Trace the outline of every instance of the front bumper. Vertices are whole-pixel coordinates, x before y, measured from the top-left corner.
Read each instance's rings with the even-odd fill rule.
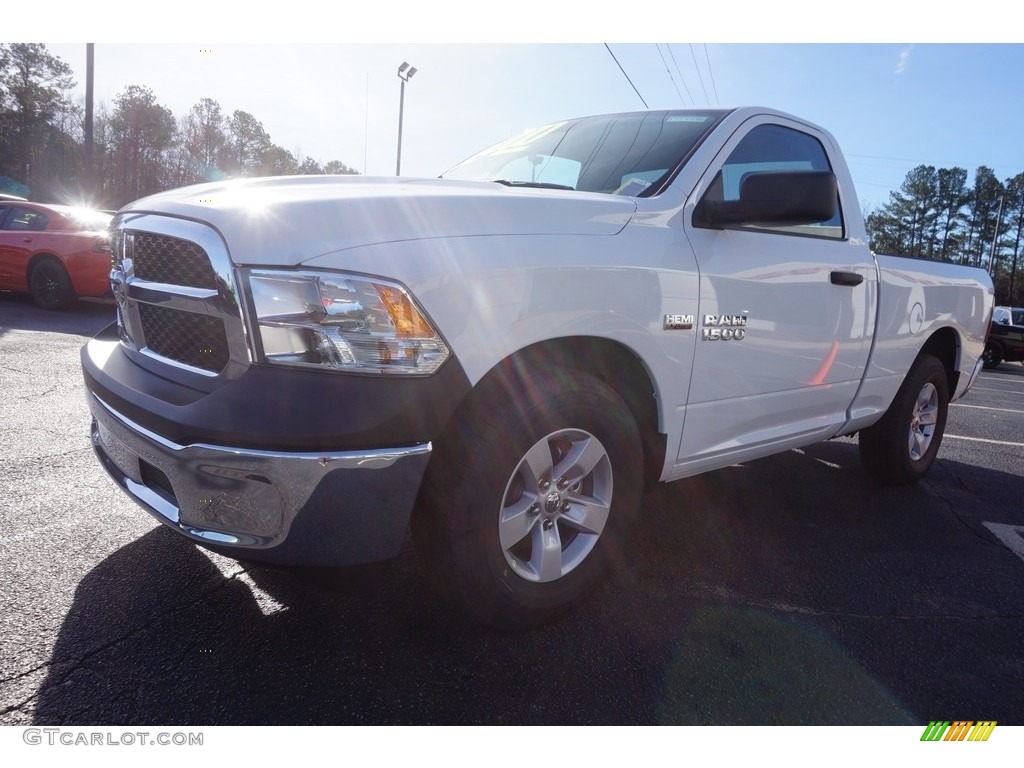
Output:
[[[123,490],[157,519],[193,541],[230,556],[282,564],[316,566],[348,565],[387,559],[398,555],[429,456],[430,442],[404,448],[333,452],[276,452],[198,443],[180,445],[141,427],[89,392],[87,396],[92,416],[92,445],[101,463]]]

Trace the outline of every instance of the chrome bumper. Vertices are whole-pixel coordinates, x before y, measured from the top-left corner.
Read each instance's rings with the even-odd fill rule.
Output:
[[[431,449],[430,443],[405,448],[327,453],[282,453],[203,444],[178,445],[132,422],[91,393],[86,394],[92,415],[92,445],[101,463],[124,491],[161,522],[198,543],[236,557],[293,565],[346,565],[386,559],[398,555]]]

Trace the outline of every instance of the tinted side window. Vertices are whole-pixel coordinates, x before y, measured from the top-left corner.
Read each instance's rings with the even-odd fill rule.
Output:
[[[11,210],[3,224],[3,229],[26,231],[44,231],[48,222],[48,217],[41,213],[28,209],[12,206]]]
[[[751,130],[740,142],[729,156],[708,195],[709,199],[726,200],[739,200],[740,183],[748,173],[761,171],[798,170],[832,170],[826,153],[820,142],[814,137],[799,131],[778,125],[761,125]],[[843,238],[843,220],[840,206],[837,200],[836,214],[830,220],[810,225],[792,226],[769,226],[759,225],[755,228],[837,238]]]

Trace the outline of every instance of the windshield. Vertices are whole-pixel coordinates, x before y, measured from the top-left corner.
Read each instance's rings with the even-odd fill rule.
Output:
[[[480,152],[442,174],[442,178],[479,181],[495,181],[511,186],[539,186],[636,196],[655,193],[726,112],[715,111],[662,111],[599,116],[561,122],[529,130]]]

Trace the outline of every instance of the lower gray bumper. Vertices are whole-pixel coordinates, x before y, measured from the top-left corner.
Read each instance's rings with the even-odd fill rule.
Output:
[[[430,443],[405,448],[327,453],[280,453],[203,444],[179,445],[146,430],[112,409],[93,394],[88,392],[94,451],[110,475],[136,502],[162,522],[195,542],[236,557],[285,564],[319,566],[357,564],[395,557],[401,546],[431,449]]]

